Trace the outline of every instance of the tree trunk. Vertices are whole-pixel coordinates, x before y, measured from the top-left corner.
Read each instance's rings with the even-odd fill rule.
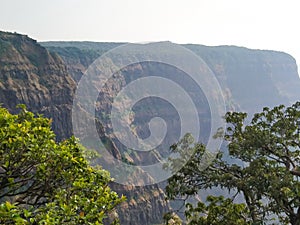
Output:
[[[297,211],[297,214],[295,214],[290,217],[290,221],[291,225],[300,225],[300,206]]]

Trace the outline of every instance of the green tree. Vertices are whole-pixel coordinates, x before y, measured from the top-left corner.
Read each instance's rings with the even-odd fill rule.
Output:
[[[124,197],[120,197],[107,186],[111,180],[109,173],[103,169],[91,167],[84,156],[86,150],[78,144],[74,137],[56,144],[55,135],[50,128],[51,121],[41,116],[35,117],[33,113],[27,111],[25,106],[21,106],[20,114],[12,115],[5,109],[0,107],[0,224],[102,224],[104,218],[111,214],[118,204],[124,200]]]
[[[168,185],[166,189],[167,195],[170,199],[185,198],[196,195],[201,190],[205,190],[215,187],[234,193],[231,198],[226,199],[209,196],[206,203],[200,202],[196,205],[186,204],[185,214],[190,224],[249,224],[268,224],[272,223],[300,225],[300,171],[298,167],[300,160],[300,140],[299,136],[300,108],[300,101],[289,107],[279,106],[272,109],[264,108],[262,112],[255,114],[250,122],[246,123],[247,113],[230,112],[226,114],[225,118],[228,125],[224,137],[228,144],[227,148],[228,152],[219,153],[210,165],[206,168],[201,167],[201,158],[208,154],[203,144],[196,144],[192,147],[185,145],[183,149],[181,142],[173,146],[173,150],[184,157],[186,151],[194,150],[193,155],[186,165],[168,180]],[[168,167],[176,172],[176,160],[171,158]],[[236,197],[243,198],[243,203],[239,204],[234,201]],[[244,219],[239,223],[232,223],[237,218]],[[208,221],[209,217],[216,219],[217,223]],[[226,214],[233,217],[229,219]]]

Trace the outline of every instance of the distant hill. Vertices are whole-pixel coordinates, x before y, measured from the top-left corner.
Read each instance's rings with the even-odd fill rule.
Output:
[[[201,57],[209,66],[215,74],[222,87],[230,91],[233,100],[240,106],[240,110],[253,113],[260,110],[265,106],[274,106],[280,104],[290,104],[300,99],[300,81],[297,69],[297,65],[295,59],[289,54],[282,52],[266,50],[255,50],[242,47],[230,46],[224,46],[210,47],[198,45],[183,45]]]
[[[233,106],[239,106],[238,110],[242,110],[251,113],[258,111],[265,106],[272,106],[280,104],[289,104],[300,99],[300,82],[295,59],[290,55],[286,53],[277,51],[249,49],[244,47],[230,46],[219,46],[213,47],[201,45],[190,44],[186,44],[181,46],[188,48],[203,59],[214,73],[224,91],[225,96],[228,97],[228,110]],[[40,44],[44,46],[51,52],[58,53],[66,63],[74,79],[78,81],[87,67],[97,58],[106,52],[116,47],[126,43],[79,42],[41,42]]]

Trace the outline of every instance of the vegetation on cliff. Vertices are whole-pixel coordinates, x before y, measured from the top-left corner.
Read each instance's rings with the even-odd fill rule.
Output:
[[[0,32],[0,42],[2,54],[0,52],[0,102],[10,113],[17,114],[16,105],[21,104],[25,104],[28,110],[37,114],[39,113],[52,120],[51,126],[56,136],[57,141],[69,138],[72,134],[71,112],[73,101],[73,97],[76,86],[76,77],[80,78],[89,64],[96,57],[114,46],[119,44],[108,43],[97,50],[98,43],[82,43],[82,47],[87,46],[88,49],[80,51],[66,43],[66,48],[57,49],[49,51],[28,36],[15,33],[4,32]],[[168,211],[169,207],[164,198],[163,190],[157,186],[150,186],[138,188],[122,186],[110,181],[110,188],[120,194],[126,195],[128,200],[117,207],[117,213],[122,224],[152,224],[161,221],[164,212]],[[120,149],[113,149],[117,154]],[[104,135],[104,132],[99,132],[100,136]],[[106,105],[102,100],[101,105]]]
[[[71,114],[72,100],[76,86],[74,81],[67,71],[67,69],[61,57],[54,53],[51,53],[41,46],[34,40],[24,35],[14,33],[0,32],[0,103],[12,113],[16,113],[16,105],[21,104],[25,104],[28,109],[35,113],[40,113],[53,120],[52,127],[58,140],[62,140],[68,138],[72,135]]]
[[[52,127],[58,140],[66,139],[72,135],[71,111],[73,97],[76,85],[90,64],[99,56],[122,43],[68,42],[56,42],[38,43],[25,35],[5,32],[0,32],[0,103],[11,112],[17,113],[15,106],[19,104],[26,104],[29,110],[35,113],[40,113],[53,120]],[[221,86],[226,102],[227,110],[245,111],[251,114],[264,106],[271,107],[278,104],[288,104],[293,101],[298,100],[300,95],[299,88],[300,81],[297,72],[297,67],[294,59],[289,55],[281,52],[254,50],[232,46],[211,47],[199,45],[184,45],[203,59],[215,74]],[[119,217],[122,224],[151,224],[161,222],[163,213],[169,210],[169,205],[164,199],[164,193],[158,185],[134,188],[123,186],[113,183],[110,188],[127,196],[128,201],[121,203],[118,208]],[[218,197],[210,197],[207,202],[197,205],[188,205],[190,216],[203,215],[199,212],[210,212],[212,216],[221,215],[229,217],[236,223],[241,220],[234,220],[239,216],[249,215],[246,205],[239,202],[235,204],[230,199]],[[165,112],[165,119],[171,121],[176,120],[171,111],[162,104],[150,101],[138,110],[135,118],[141,123],[148,121],[153,112]],[[125,86],[134,79],[146,75],[150,71],[154,74],[160,74],[160,67],[140,63],[134,69],[124,70],[120,79]],[[108,82],[107,96],[99,96],[98,108],[96,115],[108,116],[108,105],[111,98],[120,91],[121,86],[117,86],[115,82],[111,80],[112,86]],[[24,215],[30,215],[25,211],[20,209],[21,205],[2,204],[2,209],[6,213],[11,210],[15,215],[19,215],[25,224]],[[136,160],[137,164],[145,159],[149,161],[153,158],[137,157],[136,151],[129,152],[128,159]],[[100,137],[106,138],[108,127],[103,126],[103,130],[99,130]],[[121,147],[112,144],[112,152],[122,153]],[[201,132],[205,133],[209,131],[202,123]],[[199,91],[189,85],[188,90],[195,93]],[[201,217],[207,224],[212,223],[205,217]],[[199,103],[199,108],[203,110],[204,105]],[[172,221],[180,221],[178,217]],[[47,212],[54,213],[50,208]],[[108,138],[112,143],[114,138]],[[31,213],[29,219],[36,213]],[[66,212],[58,211],[62,215]],[[222,224],[220,219],[217,223]],[[166,146],[164,150],[169,150]],[[61,204],[57,202],[51,204]],[[195,221],[199,220],[196,216]],[[163,183],[160,187],[164,187]]]
[[[264,108],[262,112],[254,115],[249,125],[246,121],[247,113],[230,112],[226,114],[227,129],[225,133],[225,138],[228,142],[228,153],[219,153],[212,164],[205,169],[201,171],[201,158],[206,150],[204,145],[197,144],[193,147],[194,155],[186,165],[168,181],[167,194],[170,199],[181,198],[186,199],[191,196],[197,196],[198,190],[207,190],[218,187],[229,191],[228,198],[215,196],[209,196],[206,201],[201,200],[197,203],[187,202],[185,214],[189,224],[267,224],[274,223],[300,225],[300,181],[300,171],[298,167],[300,162],[300,139],[299,134],[300,124],[300,101],[289,107],[279,106],[272,109]],[[185,152],[190,148],[191,140],[188,136],[178,144],[173,146],[174,151],[184,156]],[[169,168],[176,169],[176,160],[170,160]]]
[[[76,142],[75,138],[68,139],[59,143],[55,143],[55,135],[50,128],[51,121],[41,116],[35,117],[33,113],[27,111],[25,106],[21,106],[21,111],[16,115],[12,115],[5,108],[0,108],[0,224],[103,224],[103,220],[109,215],[112,217],[115,207],[124,200],[124,197],[119,197],[117,193],[113,192],[108,185],[112,180],[108,172],[100,168],[91,167],[85,158],[86,150]]]

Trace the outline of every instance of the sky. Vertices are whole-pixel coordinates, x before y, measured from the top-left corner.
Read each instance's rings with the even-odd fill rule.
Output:
[[[234,45],[257,49],[267,49],[283,51],[292,55],[297,61],[299,69],[300,61],[300,6],[299,0],[186,0],[182,1],[176,0],[67,0],[0,0],[0,30],[16,32],[25,34],[39,41],[63,40],[84,41],[136,42],[155,41],[171,41],[177,43],[191,43],[211,46],[224,45]]]

